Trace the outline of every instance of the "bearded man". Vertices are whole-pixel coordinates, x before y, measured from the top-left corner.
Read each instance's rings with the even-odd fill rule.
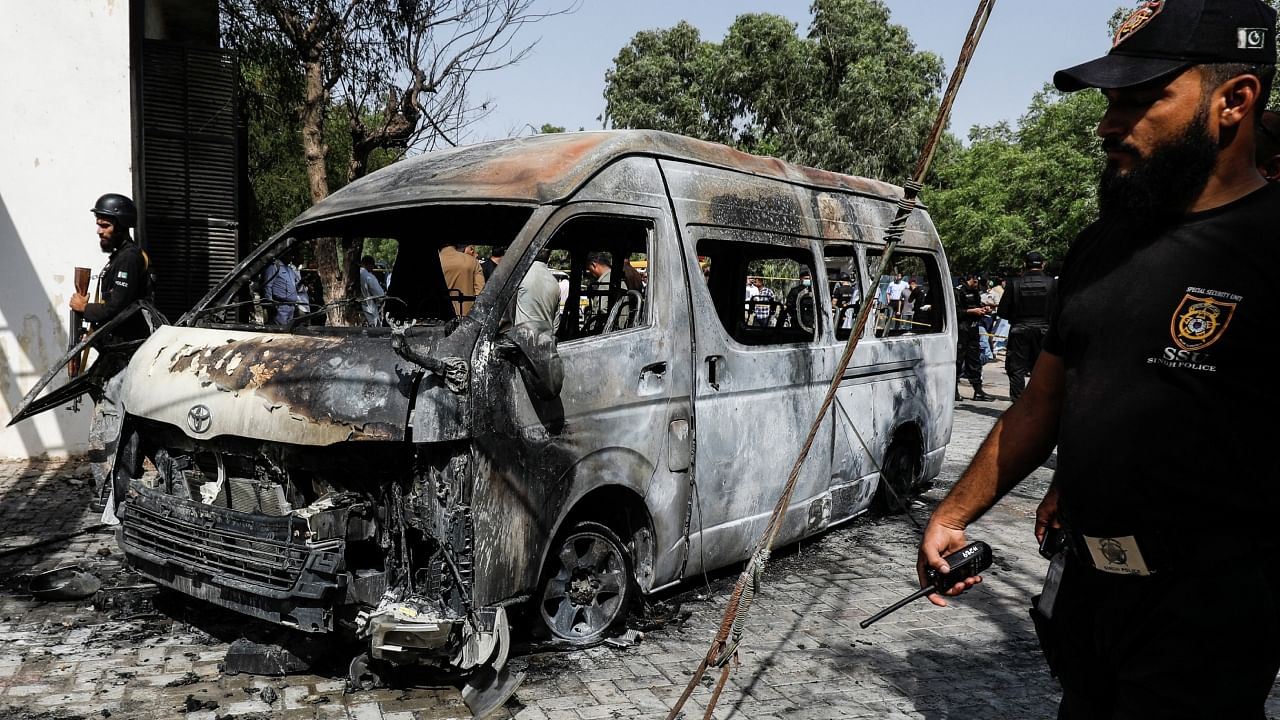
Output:
[[[920,544],[918,568],[947,571],[943,556],[966,546],[965,528],[1058,449],[1055,477],[1037,513],[1035,533],[1052,568],[1032,613],[1051,669],[1064,687],[1058,718],[1259,718],[1280,666],[1280,576],[1267,571],[1280,541],[1270,526],[1280,497],[1274,442],[1280,381],[1267,357],[1280,254],[1275,228],[1280,212],[1280,188],[1266,183],[1254,163],[1256,123],[1270,92],[1276,57],[1276,13],[1260,0],[1152,0],[1144,3],[1120,28],[1108,55],[1055,74],[1054,83],[1063,92],[1098,87],[1109,103],[1097,130],[1108,160],[1099,189],[1100,218],[1076,239],[1065,261],[1045,343],[1025,392],[998,421],[961,478],[935,512]],[[981,580],[971,577],[944,592],[953,596]]]

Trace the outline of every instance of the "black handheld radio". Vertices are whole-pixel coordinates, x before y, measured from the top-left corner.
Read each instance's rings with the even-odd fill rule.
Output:
[[[991,566],[993,558],[990,546],[981,541],[977,541],[943,558],[950,569],[944,576],[932,568],[926,569],[926,577],[929,585],[908,596],[861,622],[860,627],[864,629],[891,613],[914,601],[934,593],[941,593],[958,583],[983,571]]]

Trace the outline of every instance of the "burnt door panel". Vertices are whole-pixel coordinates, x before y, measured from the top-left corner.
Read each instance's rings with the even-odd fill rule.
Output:
[[[585,203],[568,207],[552,218],[530,247],[509,249],[503,263],[518,262],[500,292],[499,306],[506,309],[490,342],[482,341],[478,357],[494,349],[484,394],[493,398],[493,407],[473,406],[482,466],[478,468],[475,507],[477,548],[490,548],[477,575],[476,599],[483,603],[533,590],[547,548],[569,511],[582,520],[625,517],[633,527],[652,525],[654,556],[635,570],[644,589],[668,582],[677,574],[686,549],[681,539],[688,507],[687,455],[682,461],[680,440],[670,441],[671,429],[690,422],[689,334],[683,275],[669,220],[660,212]],[[501,350],[503,336],[515,321],[519,285],[533,266],[535,253],[545,247],[552,249],[549,265],[569,286],[555,333],[564,380],[558,397],[543,399],[531,390],[519,366],[524,360]],[[639,511],[621,511],[618,498],[633,498]],[[606,275],[591,272],[592,260],[610,266]]]
[[[827,299],[819,283],[813,247],[810,241],[763,233],[715,228],[694,228],[686,237],[686,263],[706,279],[691,288],[698,363],[695,385],[696,474],[701,522],[695,524],[703,543],[691,551],[688,573],[698,572],[702,563],[714,568],[747,556],[762,534],[819,409],[829,378],[829,359],[821,340],[828,331]],[[781,545],[825,528],[830,522],[829,482],[831,422],[823,423],[801,471],[775,545]],[[753,297],[747,289],[747,278],[763,278],[766,282]]]

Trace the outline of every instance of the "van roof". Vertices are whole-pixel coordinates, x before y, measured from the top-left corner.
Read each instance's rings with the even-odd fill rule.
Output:
[[[507,139],[425,153],[399,162],[341,188],[298,218],[299,222],[356,211],[437,201],[460,200],[542,204],[565,200],[585,182],[611,162],[625,156],[648,156],[689,161],[801,185],[875,196],[895,201],[903,195],[900,187],[885,182],[806,167],[774,158],[753,155],[722,145],[670,133],[648,130],[616,130],[549,134]]]

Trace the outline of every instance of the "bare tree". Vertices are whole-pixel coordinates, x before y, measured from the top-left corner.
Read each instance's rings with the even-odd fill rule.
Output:
[[[401,153],[414,146],[425,149],[456,144],[465,127],[487,114],[487,104],[470,104],[466,87],[475,73],[495,71],[520,61],[533,46],[516,44],[516,36],[525,25],[575,8],[534,13],[534,0],[222,0],[225,43],[247,55],[283,66],[299,80],[297,111],[311,202],[319,202],[332,191],[326,170],[331,150],[325,139],[329,122],[345,122],[351,139],[346,176],[347,183],[368,173],[370,155],[381,148]],[[316,261],[327,304],[347,297],[357,281],[356,266],[360,247],[329,238],[316,244]],[[359,312],[350,304],[330,310],[330,324],[350,324]]]

